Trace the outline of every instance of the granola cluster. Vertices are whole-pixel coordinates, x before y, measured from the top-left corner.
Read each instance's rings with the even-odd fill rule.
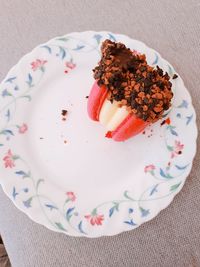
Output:
[[[94,70],[94,77],[98,82],[99,86],[105,85],[108,91],[108,98],[111,102],[118,101],[120,106],[125,105],[130,112],[132,112],[144,120],[150,122],[154,122],[161,118],[164,111],[169,109],[173,95],[171,90],[172,84],[169,80],[170,80],[168,73],[163,73],[162,69],[158,67],[154,68],[148,65],[146,59],[145,55],[140,54],[133,52],[121,43],[116,43],[106,39],[101,46],[102,57],[98,65]]]

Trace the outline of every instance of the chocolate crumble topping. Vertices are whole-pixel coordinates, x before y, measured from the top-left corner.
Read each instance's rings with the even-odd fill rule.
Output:
[[[102,57],[98,65],[94,70],[94,77],[97,81],[99,86],[106,86],[108,93],[108,98],[111,102],[118,101],[120,106],[126,106],[128,110],[144,120],[150,122],[154,122],[161,118],[165,110],[169,109],[173,95],[171,90],[172,84],[169,80],[170,80],[168,73],[164,73],[162,69],[157,66],[154,68],[148,65],[146,59],[145,55],[133,52],[123,44],[110,41],[111,40],[105,40],[101,46]]]

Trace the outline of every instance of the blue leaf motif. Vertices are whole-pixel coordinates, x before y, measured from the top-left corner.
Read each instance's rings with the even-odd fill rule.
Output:
[[[16,188],[14,186],[13,189],[12,194],[14,201],[16,197],[19,193],[16,192]]]
[[[123,222],[131,226],[136,226],[137,225],[133,220],[132,218],[130,221],[125,221]]]
[[[170,127],[170,131],[172,135],[178,136],[177,132],[171,128]]]
[[[99,44],[102,37],[100,34],[95,34],[93,37],[95,38],[98,44]]]
[[[14,88],[15,91],[18,91],[19,89],[20,88],[16,85]]]
[[[155,58],[152,64],[153,65],[157,64],[158,62],[158,56],[156,52],[155,54]]]
[[[27,192],[28,194],[29,190],[28,188],[24,188],[23,190],[26,194]]]
[[[77,47],[72,50],[77,51],[78,51],[84,48],[86,46],[82,45],[77,45]]]
[[[169,179],[173,178],[169,173],[165,173],[163,170],[163,169],[160,168],[160,175],[165,178]]]
[[[140,206],[141,217],[147,217],[145,216],[149,215],[150,212],[149,209],[145,209],[141,207]]]
[[[59,54],[62,60],[63,59],[66,57],[66,52],[64,48],[60,46],[59,47]]]
[[[3,130],[0,132],[0,134],[6,135],[10,135],[14,136],[14,134],[11,130],[7,129]]]
[[[59,209],[55,206],[51,204],[46,204],[44,205],[52,211],[53,209],[57,210]]]
[[[193,113],[191,116],[187,116],[186,119],[187,119],[186,124],[187,125],[190,123],[193,117]]]
[[[11,77],[9,78],[4,82],[8,83],[12,83],[16,78],[17,77]]]
[[[72,213],[72,211],[76,208],[74,207],[70,208],[69,208],[66,213],[68,215]]]
[[[167,178],[167,176],[163,170],[164,169],[160,168],[160,175],[165,178]]]
[[[27,173],[21,170],[19,171],[14,172],[18,175],[22,176],[24,178],[29,177],[31,176]]]
[[[180,108],[186,108],[187,110],[188,106],[188,102],[185,100],[181,101],[183,102],[177,107]]]
[[[188,164],[184,166],[175,165],[175,167],[179,170],[184,170],[190,165]]]
[[[52,53],[52,49],[47,45],[43,45],[45,46],[41,46],[41,48],[45,48],[49,53],[50,55]]]
[[[84,232],[82,225],[82,221],[80,221],[79,225],[78,223],[78,228],[81,233],[86,234],[86,232]]]
[[[112,207],[111,209],[110,207],[109,213],[109,217],[111,217],[113,215],[114,211],[114,207]]]
[[[128,211],[130,215],[132,213],[135,211],[131,208],[130,207]]]
[[[5,89],[3,90],[1,95],[3,96],[1,97],[12,96],[12,94],[7,91],[9,90]]]
[[[32,201],[32,197],[31,197],[25,201],[23,201],[23,203],[26,208],[30,208],[31,206]]]
[[[107,35],[109,35],[109,39],[115,42],[116,42],[116,39],[114,35],[110,33]]]
[[[7,121],[10,121],[10,115],[11,117],[10,110],[8,109],[5,115],[7,117]]]
[[[178,136],[178,133],[173,129],[177,128],[174,126],[170,126],[169,124],[168,128],[169,128],[172,135],[177,136]]]
[[[69,221],[73,214],[71,213],[74,211],[75,207],[71,207],[73,208],[69,208],[66,213],[66,219]]]
[[[32,87],[32,83],[33,81],[32,76],[29,72],[27,79],[28,78],[26,82],[29,86],[30,87]]]
[[[181,118],[181,114],[179,113],[177,113],[176,116],[177,118]]]
[[[150,192],[149,196],[151,196],[155,193],[158,192],[157,188],[159,184],[156,184],[152,189]]]
[[[109,217],[111,217],[115,211],[119,211],[118,207],[119,209],[119,203],[115,203],[115,205],[114,206],[110,208],[109,213]]]
[[[17,175],[25,175],[27,174],[23,171],[19,171],[15,172]]]
[[[0,144],[0,147],[4,145],[2,144]]]

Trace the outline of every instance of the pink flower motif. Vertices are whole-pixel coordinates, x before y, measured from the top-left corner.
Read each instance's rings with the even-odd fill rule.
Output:
[[[175,158],[174,157],[179,155],[182,154],[182,151],[184,147],[184,144],[181,144],[180,141],[175,140],[175,144],[173,148],[173,150],[171,154],[171,158]]]
[[[24,134],[28,129],[28,127],[24,122],[19,128],[19,132],[20,134]]]
[[[89,220],[89,221],[92,226],[97,225],[102,225],[102,223],[104,219],[104,215],[100,215],[97,214],[93,215],[86,215],[85,218]]]
[[[146,166],[144,170],[146,172],[144,173],[151,172],[152,173],[155,169],[155,167],[152,163],[151,165]]]
[[[7,153],[3,159],[5,168],[11,168],[15,167],[13,156],[14,156],[11,151],[10,148]]]
[[[76,199],[76,197],[74,193],[72,192],[67,192],[66,195],[68,196],[69,200],[71,200],[73,203]]]
[[[72,62],[66,62],[65,64],[67,68],[72,69],[74,69],[76,66],[77,65]]]
[[[40,70],[44,71],[44,65],[48,62],[46,60],[36,59],[37,60],[31,63],[32,69],[34,71],[39,70],[37,69],[42,69]]]

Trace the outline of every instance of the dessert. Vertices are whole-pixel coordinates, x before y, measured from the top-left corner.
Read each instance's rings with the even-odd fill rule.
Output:
[[[143,131],[147,125],[155,122],[161,118],[163,114],[171,105],[171,101],[173,94],[171,89],[172,85],[168,73],[164,73],[162,69],[158,67],[154,68],[148,65],[145,56],[129,49],[124,44],[113,42],[109,40],[105,40],[101,46],[102,57],[98,64],[94,69],[94,74],[95,82],[91,90],[88,100],[88,111],[89,117],[93,120],[98,121],[105,126],[107,130],[106,137],[112,138],[116,141],[123,141]]]

